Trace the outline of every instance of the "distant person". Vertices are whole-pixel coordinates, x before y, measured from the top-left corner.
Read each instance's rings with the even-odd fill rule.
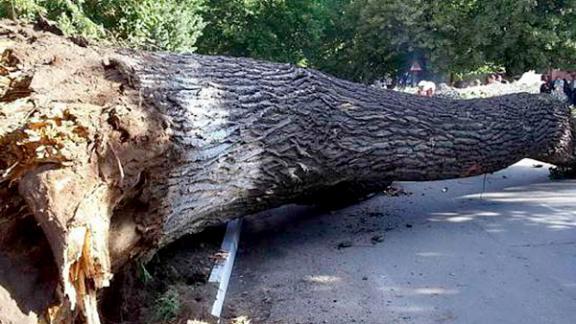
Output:
[[[572,97],[571,97],[573,106],[574,105],[576,105],[576,72],[574,72],[570,75],[572,76],[572,80],[570,85],[571,89]]]
[[[563,80],[563,85],[564,93],[566,96],[569,102],[572,103],[573,96],[572,83],[572,75],[567,75]]]
[[[553,82],[553,90],[562,90],[563,92],[564,86],[564,80],[562,79],[558,76],[556,76]]]
[[[558,76],[554,80],[553,84],[552,95],[556,97],[560,100],[563,101],[567,101],[568,98],[565,93],[565,87],[564,89],[565,81]]]
[[[392,90],[393,89],[396,87],[396,79],[390,76],[387,76],[385,79],[385,85],[386,89]]]
[[[542,93],[551,94],[552,92],[552,82],[551,84],[549,75],[544,74],[541,78],[541,81],[543,81],[542,85],[540,87],[540,93]]]
[[[400,88],[404,88],[408,86],[409,86],[410,74],[409,72],[406,72],[401,75],[399,83]]]
[[[493,74],[491,74],[486,77],[486,83],[487,85],[494,84],[496,81],[495,75]]]

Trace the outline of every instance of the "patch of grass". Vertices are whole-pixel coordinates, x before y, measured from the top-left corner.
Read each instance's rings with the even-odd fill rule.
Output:
[[[139,266],[139,270],[138,272],[139,276],[138,276],[141,281],[146,285],[147,284],[153,280],[153,276],[150,273],[146,268],[144,264],[145,263],[140,263]]]
[[[156,301],[154,307],[154,321],[168,321],[176,319],[179,312],[181,306],[178,294],[175,290],[171,289],[160,296]]]

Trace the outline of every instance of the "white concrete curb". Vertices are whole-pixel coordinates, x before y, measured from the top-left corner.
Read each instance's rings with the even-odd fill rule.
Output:
[[[228,222],[226,232],[221,247],[221,251],[227,253],[224,259],[216,262],[209,278],[209,283],[219,283],[217,295],[211,311],[212,316],[220,317],[227,290],[236,254],[238,247],[241,230],[242,219],[236,219]]]

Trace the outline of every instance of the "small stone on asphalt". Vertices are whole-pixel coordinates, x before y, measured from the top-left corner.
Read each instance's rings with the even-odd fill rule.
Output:
[[[351,247],[354,244],[350,241],[342,241],[344,242],[340,242],[337,247],[338,249],[342,249]]]
[[[371,238],[371,243],[375,245],[375,244],[379,243],[384,242],[384,237],[381,235],[376,235]]]

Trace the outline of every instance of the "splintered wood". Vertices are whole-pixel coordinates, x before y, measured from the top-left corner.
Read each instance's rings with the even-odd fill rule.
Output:
[[[3,49],[2,47],[6,46],[6,43],[0,43],[0,51],[2,51],[0,58],[0,102],[7,102],[30,95],[31,91],[30,86],[32,79],[32,75],[23,71],[21,65],[20,61],[13,53],[12,49]]]

